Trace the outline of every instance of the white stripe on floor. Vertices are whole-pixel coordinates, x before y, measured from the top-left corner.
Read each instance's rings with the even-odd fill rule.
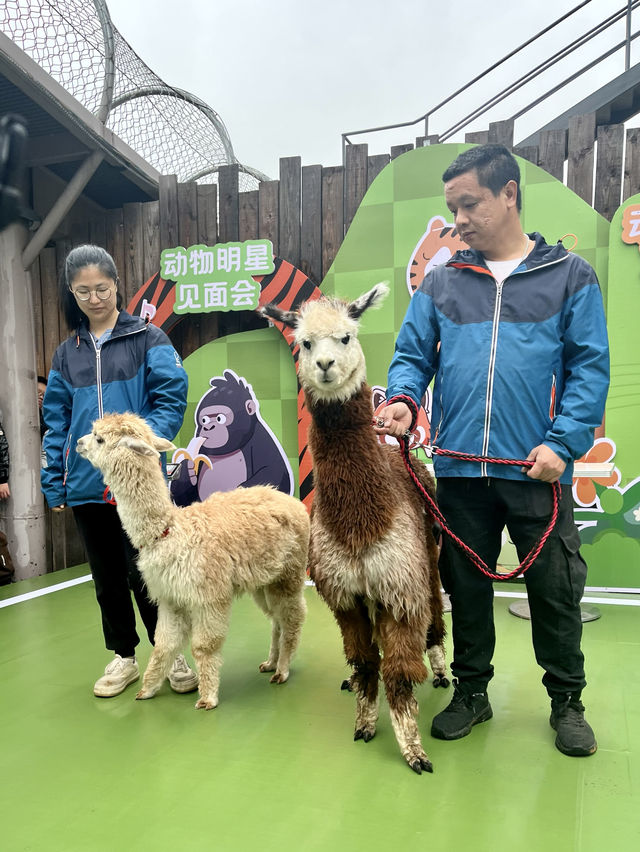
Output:
[[[87,575],[81,577],[34,591],[3,600],[0,600],[0,608],[6,607],[32,599],[86,582],[92,579],[91,575]],[[630,599],[622,597],[618,598],[612,598],[589,596],[582,597],[582,603],[605,604],[628,606],[640,606],[640,599]],[[494,591],[495,597],[517,598],[527,599],[527,592]],[[313,585],[312,580],[307,580],[305,585],[309,586]]]
[[[91,575],[87,575],[78,578],[30,592],[0,601],[0,608],[6,607],[42,596],[67,588],[84,583],[92,579]]]

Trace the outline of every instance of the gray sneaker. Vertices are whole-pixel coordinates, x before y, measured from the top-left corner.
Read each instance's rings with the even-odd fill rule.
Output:
[[[180,654],[176,657],[168,676],[170,685],[172,690],[178,693],[188,693],[197,689],[199,681],[197,673],[191,669],[185,659],[184,655]]]
[[[94,695],[98,697],[112,697],[122,693],[129,684],[139,679],[139,668],[135,657],[128,657],[124,658],[117,654],[114,658],[105,668],[104,675],[97,680],[94,686]]]
[[[579,699],[569,694],[563,697],[552,698],[551,706],[550,725],[557,733],[555,745],[564,755],[581,757],[593,755],[597,749],[597,745],[594,732],[584,717],[584,707]]]
[[[471,692],[463,687],[454,678],[454,694],[450,703],[445,709],[435,716],[432,722],[431,736],[438,739],[449,740],[459,739],[469,734],[473,726],[492,718],[492,710],[486,692]]]

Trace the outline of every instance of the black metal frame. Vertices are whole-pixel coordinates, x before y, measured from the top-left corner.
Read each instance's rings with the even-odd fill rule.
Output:
[[[626,5],[540,64],[476,108],[472,112],[438,135],[439,141],[445,141],[519,89],[621,20],[626,16],[626,34],[625,39],[543,94],[510,118],[515,120],[577,78],[621,49],[625,47],[625,71],[629,70],[631,42],[640,36],[640,29],[632,34],[631,29],[631,14],[640,4],[640,0],[627,0]],[[424,121],[424,137],[429,135],[429,119],[439,110],[530,45],[589,4],[593,0],[585,0],[533,36],[457,90],[417,119],[410,121],[352,131],[342,134],[343,163],[347,145],[353,144],[350,137],[359,135],[409,127]]]

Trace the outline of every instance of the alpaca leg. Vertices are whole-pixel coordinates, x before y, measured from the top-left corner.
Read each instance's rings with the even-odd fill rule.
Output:
[[[259,670],[262,672],[270,672],[276,670],[277,662],[279,653],[280,637],[280,624],[274,617],[273,612],[267,600],[264,589],[258,589],[253,593],[253,597],[256,603],[263,612],[270,618],[272,626],[270,647],[268,659],[259,664]]]
[[[429,540],[428,547],[430,570],[429,578],[431,611],[431,619],[426,636],[426,648],[433,675],[433,687],[448,687],[450,683],[447,672],[444,644],[446,633],[444,618],[440,576],[437,568],[438,560],[438,549],[434,541]]]
[[[168,675],[174,660],[186,642],[190,626],[187,615],[172,609],[161,603],[158,612],[158,619],[154,639],[154,648],[143,677],[142,687],[136,695],[136,699],[147,699],[155,696]]]
[[[220,676],[220,671],[222,663],[222,647],[227,634],[231,608],[231,601],[215,609],[208,608],[200,611],[193,616],[192,652],[197,665],[199,676],[199,699],[195,705],[196,709],[214,709],[218,704],[218,696]]]
[[[442,597],[440,587],[440,580],[438,571],[432,569],[430,577],[431,595],[431,613],[432,617],[426,635],[426,648],[433,675],[433,688],[440,686],[447,688],[450,684],[447,671],[444,645],[444,639],[446,635],[446,629],[444,621]]]
[[[284,683],[288,679],[291,660],[298,646],[302,627],[306,616],[307,609],[303,588],[298,593],[281,598],[276,602],[271,594],[271,604],[274,614],[274,634],[277,628],[279,640],[277,662],[274,675],[269,679],[273,683]],[[266,592],[269,600],[270,593]]]
[[[379,709],[378,691],[380,662],[379,648],[373,638],[372,627],[366,607],[360,600],[352,610],[337,610],[334,614],[342,634],[345,653],[348,663],[354,668],[350,681],[352,688],[356,693],[356,714],[354,740],[362,739],[366,742],[370,741],[375,735]]]
[[[423,769],[432,773],[433,767],[423,748],[417,723],[418,711],[418,704],[413,694],[413,684],[423,682],[427,676],[427,671],[423,661],[423,641],[424,634],[423,623],[412,624],[405,620],[396,620],[388,613],[384,613],[378,623],[383,651],[382,674],[389,706],[392,724],[397,741],[404,758],[412,769],[420,775]]]

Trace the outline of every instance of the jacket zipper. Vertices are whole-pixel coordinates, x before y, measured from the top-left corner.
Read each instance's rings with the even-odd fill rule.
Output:
[[[103,409],[102,383],[101,380],[101,348],[97,348],[93,335],[90,335],[92,344],[93,344],[96,356],[96,380],[98,396],[98,408],[99,418],[102,418],[104,414]],[[139,333],[146,330],[146,325],[145,327],[124,334],[120,334],[114,339],[119,339]],[[103,343],[103,346],[115,338],[111,337]]]
[[[487,384],[487,391],[485,401],[485,413],[482,455],[487,457],[489,443],[491,414],[495,368],[500,310],[501,310],[502,293],[504,282],[499,283],[494,279],[496,286],[496,298],[494,310],[489,365]],[[485,477],[488,475],[487,464],[483,461],[481,464],[481,475]]]

